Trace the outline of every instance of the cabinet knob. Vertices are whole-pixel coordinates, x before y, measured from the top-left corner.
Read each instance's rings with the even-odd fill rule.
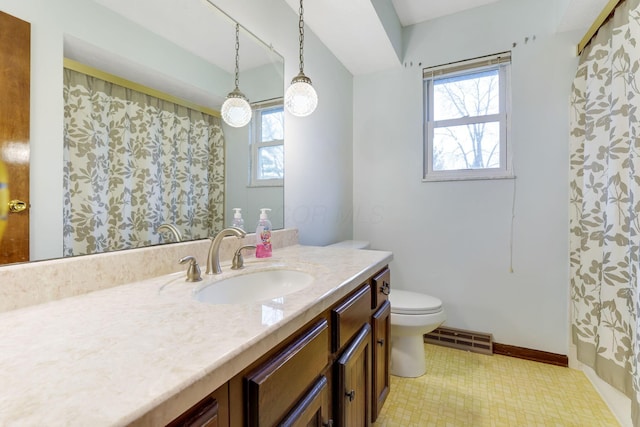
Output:
[[[328,421],[322,424],[323,426],[324,427],[333,427],[334,424],[332,419],[329,419]]]
[[[381,339],[377,340],[377,343],[381,346],[383,346],[385,342],[385,340],[384,339]]]
[[[389,295],[390,293],[390,285],[388,282],[384,281],[383,282],[383,283],[381,287],[380,286],[380,291],[385,295]]]
[[[350,391],[345,393],[345,394],[349,399],[350,402],[354,400],[355,398],[355,390],[350,390]]]

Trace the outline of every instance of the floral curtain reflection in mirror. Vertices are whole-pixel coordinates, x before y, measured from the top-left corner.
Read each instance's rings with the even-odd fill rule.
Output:
[[[223,227],[224,209],[224,138],[220,118],[65,68],[64,73],[65,116],[64,121],[64,255],[69,256],[132,248],[162,243],[164,238],[157,230],[162,223],[173,224],[186,239],[206,238]]]

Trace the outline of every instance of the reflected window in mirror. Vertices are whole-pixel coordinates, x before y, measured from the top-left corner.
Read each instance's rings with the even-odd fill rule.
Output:
[[[253,126],[251,136],[251,186],[282,186],[284,182],[284,107],[282,103],[261,108],[254,109]]]

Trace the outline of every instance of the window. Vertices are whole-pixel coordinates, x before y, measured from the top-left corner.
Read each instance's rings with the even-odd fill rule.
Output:
[[[254,110],[251,149],[252,153],[251,170],[251,186],[282,186],[284,181],[284,113],[283,104],[274,106],[270,106]]]
[[[510,108],[509,103],[509,80],[510,52],[423,69],[425,114],[424,172],[423,177],[425,181],[504,178],[512,177],[508,136]]]

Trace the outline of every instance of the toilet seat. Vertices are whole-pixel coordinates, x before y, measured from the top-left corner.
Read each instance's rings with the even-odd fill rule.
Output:
[[[442,301],[435,297],[415,292],[394,289],[393,288],[389,295],[389,300],[391,304],[391,313],[409,315],[420,315],[437,313],[442,311]]]

